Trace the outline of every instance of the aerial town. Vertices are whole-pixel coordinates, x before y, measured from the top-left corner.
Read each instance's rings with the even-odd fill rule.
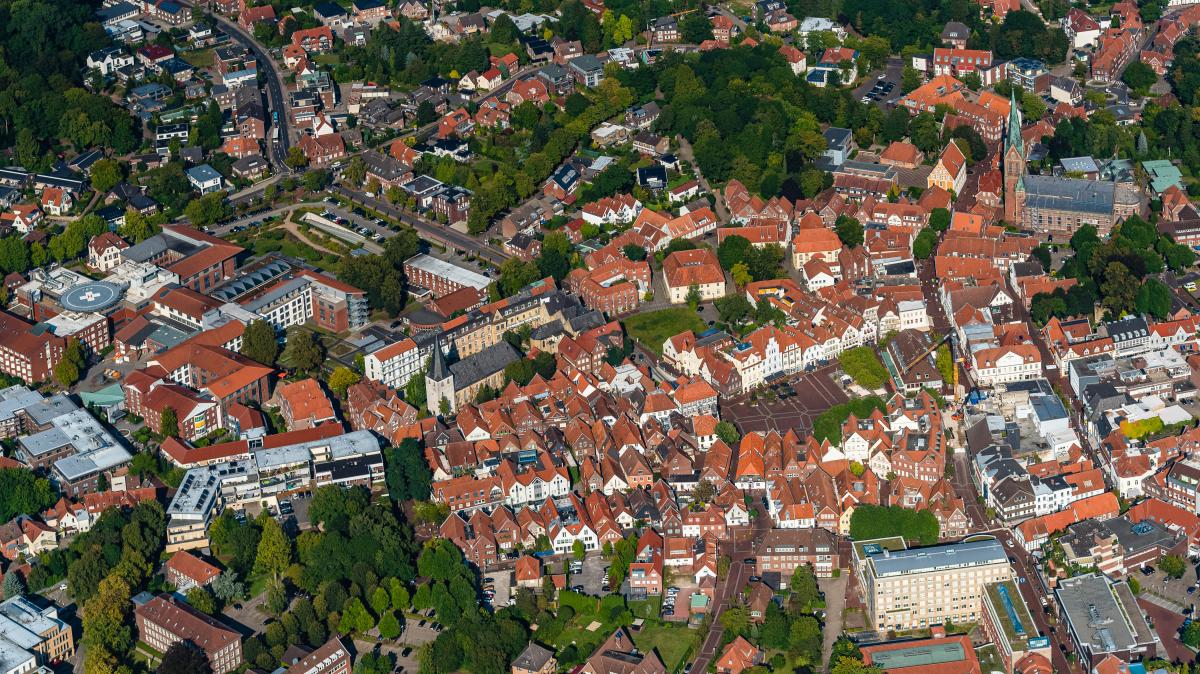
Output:
[[[1200,667],[1200,0],[537,0],[47,0],[0,0],[0,674],[1193,674]]]

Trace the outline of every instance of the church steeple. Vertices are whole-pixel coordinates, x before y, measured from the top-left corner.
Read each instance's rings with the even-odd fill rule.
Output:
[[[1010,94],[1010,111],[1005,142],[1005,153],[1012,149],[1024,156],[1023,139],[1021,135],[1022,118],[1018,104],[1015,97],[1015,89]]]
[[[445,360],[440,343],[440,338],[436,338],[428,377],[435,381],[442,381],[450,377],[450,372]]]

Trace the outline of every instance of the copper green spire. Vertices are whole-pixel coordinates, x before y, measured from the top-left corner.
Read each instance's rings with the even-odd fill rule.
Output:
[[[1006,140],[1006,154],[1009,148],[1014,148],[1022,157],[1024,156],[1023,141],[1021,134],[1022,121],[1020,111],[1015,96],[1015,88],[1010,93],[1010,110]]]

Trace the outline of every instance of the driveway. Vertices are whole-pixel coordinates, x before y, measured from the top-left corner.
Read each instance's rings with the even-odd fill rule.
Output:
[[[848,588],[848,579],[851,574],[847,571],[843,573],[837,578],[819,579],[818,584],[825,597],[826,606],[825,610],[826,614],[823,635],[822,661],[826,663],[827,669],[834,664],[830,660],[834,644],[841,635],[843,630],[843,611],[846,605],[846,595]]]

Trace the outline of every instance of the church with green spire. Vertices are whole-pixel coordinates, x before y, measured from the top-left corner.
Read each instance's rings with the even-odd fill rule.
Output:
[[[1010,112],[1004,141],[1003,160],[1004,196],[1004,220],[1010,224],[1020,226],[1021,219],[1021,192],[1023,192],[1023,182],[1022,177],[1026,169],[1026,152],[1021,134],[1022,120],[1019,105],[1015,98],[1015,89],[1010,96]]]

